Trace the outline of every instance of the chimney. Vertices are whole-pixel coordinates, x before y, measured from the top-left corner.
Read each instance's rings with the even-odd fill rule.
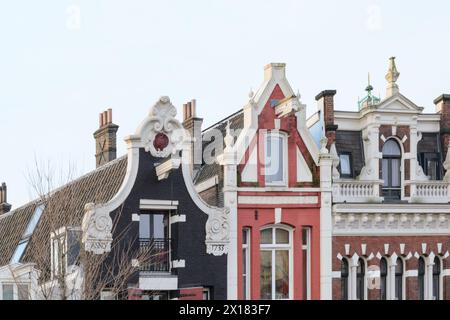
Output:
[[[447,150],[450,140],[450,94],[442,94],[433,101],[436,106],[436,111],[440,116],[440,130],[442,146],[443,154],[443,159],[446,159]]]
[[[3,182],[0,187],[0,216],[3,214],[8,213],[11,209],[11,205],[7,203],[7,188],[6,183]]]
[[[325,135],[328,139],[327,148],[329,149],[335,140],[336,136],[336,131],[338,127],[334,122],[334,95],[336,94],[336,90],[324,90],[318,94],[315,98],[318,103],[318,108],[321,113],[322,111],[324,122],[324,131]]]
[[[99,129],[94,133],[94,137],[96,141],[96,166],[97,168],[115,159],[116,159],[116,134],[119,127],[112,122],[112,109],[109,109],[99,114]]]
[[[188,132],[191,138],[194,138],[191,142],[191,162],[192,176],[194,177],[199,168],[201,167],[203,159],[202,158],[202,127],[203,119],[197,117],[196,110],[196,100],[192,98],[192,100],[184,104],[183,105],[183,126]]]

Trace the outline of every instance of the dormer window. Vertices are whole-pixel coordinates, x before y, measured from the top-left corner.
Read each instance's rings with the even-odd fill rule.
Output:
[[[71,267],[78,265],[79,256],[80,254],[81,232],[81,228],[69,227],[63,227],[56,231],[51,233],[51,260],[52,276],[63,276],[71,272]]]
[[[271,132],[266,134],[265,138],[264,151],[265,156],[264,159],[264,168],[263,173],[265,180],[266,185],[273,186],[283,186],[287,184],[287,139],[286,135],[280,132],[276,131],[277,132]]]
[[[418,157],[419,163],[423,169],[424,173],[431,179],[429,180],[440,180],[441,178],[440,154],[439,153],[427,152],[423,152],[418,154]]]

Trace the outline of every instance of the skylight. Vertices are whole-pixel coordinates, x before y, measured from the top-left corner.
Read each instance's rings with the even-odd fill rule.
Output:
[[[19,263],[23,255],[28,244],[29,240],[35,229],[39,221],[44,210],[44,205],[37,206],[29,222],[20,242],[19,243],[12,257],[10,262],[11,264],[15,263]]]
[[[31,236],[39,221],[44,209],[44,205],[41,205],[36,208],[30,221],[28,225],[22,238],[24,238],[23,239]]]

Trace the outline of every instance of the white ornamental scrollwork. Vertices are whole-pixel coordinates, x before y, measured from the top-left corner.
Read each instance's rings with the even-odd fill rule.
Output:
[[[111,231],[112,229],[112,220],[108,212],[105,207],[96,206],[92,203],[85,204],[85,213],[82,222],[82,241],[85,247],[85,251],[100,255],[111,251],[112,235]]]
[[[141,134],[144,145],[145,151],[150,152],[155,157],[164,158],[170,155],[176,154],[176,152],[182,149],[182,144],[184,140],[184,130],[180,122],[176,119],[177,111],[167,96],[162,96],[152,108],[144,126],[143,125]]]
[[[224,208],[223,210],[219,209],[215,210],[212,214],[209,215],[206,225],[206,237],[207,253],[216,256],[220,256],[228,253],[229,231],[228,216],[230,211],[229,208]]]

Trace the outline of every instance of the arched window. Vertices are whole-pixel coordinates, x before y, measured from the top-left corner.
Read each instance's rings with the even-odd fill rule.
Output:
[[[358,263],[356,275],[356,299],[359,300],[364,300],[365,298],[365,263],[364,261],[361,257],[358,261]]]
[[[260,293],[261,299],[291,299],[290,293],[292,288],[292,271],[290,266],[292,259],[292,248],[291,231],[284,227],[275,226],[261,230],[260,235]]]
[[[380,299],[383,300],[387,300],[387,280],[388,266],[387,259],[384,257],[382,257],[380,261]]]
[[[382,178],[384,182],[383,185],[383,196],[388,199],[400,199],[401,191],[401,177],[400,170],[401,154],[401,150],[399,144],[393,139],[389,139],[384,143],[382,151],[383,156],[382,163]]]
[[[423,257],[420,257],[418,263],[418,275],[419,295],[419,300],[424,300],[425,298],[425,261]]]
[[[268,185],[287,185],[287,139],[286,135],[280,132],[272,132],[266,134],[265,139],[264,148],[265,152],[264,163],[264,171],[265,183]]]
[[[341,261],[341,299],[344,300],[348,300],[348,292],[349,284],[348,286],[349,280],[349,264],[347,259],[344,257]]]
[[[401,258],[397,258],[396,262],[395,271],[395,299],[398,300],[403,300],[403,272],[404,268],[403,265],[403,261]]]
[[[439,258],[439,257],[436,256],[434,259],[433,272],[433,300],[440,300],[440,284],[441,266],[441,262]]]

